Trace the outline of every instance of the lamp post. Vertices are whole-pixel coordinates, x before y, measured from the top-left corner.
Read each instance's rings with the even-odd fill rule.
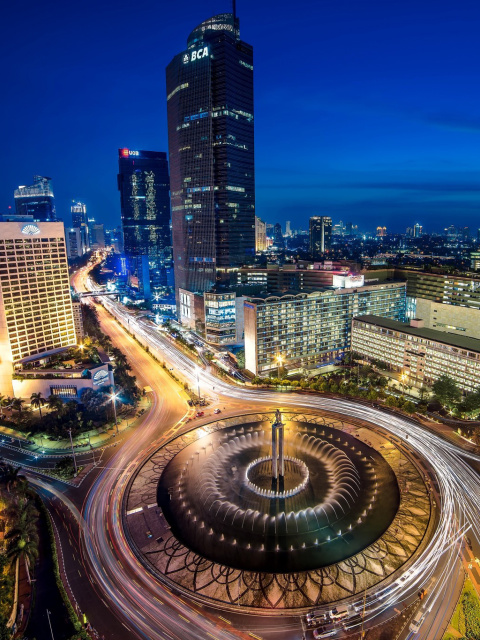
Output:
[[[119,396],[113,392],[110,397],[111,399],[114,412],[115,423],[117,435],[118,435],[119,431],[118,426],[117,416],[116,409],[116,398]]]
[[[201,400],[200,381],[200,371],[199,367],[196,367],[197,388],[197,393],[199,401]]]
[[[276,357],[277,367],[277,376],[280,380],[280,369],[282,365],[283,361],[283,359],[282,355],[278,354]]]
[[[71,444],[72,454],[74,463],[75,473],[75,477],[78,473],[78,470],[77,465],[76,458],[73,445],[73,442],[71,429],[68,430]]]

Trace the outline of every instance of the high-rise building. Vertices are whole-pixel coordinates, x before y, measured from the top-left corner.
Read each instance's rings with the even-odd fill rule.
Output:
[[[310,253],[313,260],[318,259],[323,254],[330,249],[331,245],[332,227],[332,221],[331,217],[325,216],[315,216],[310,218],[309,228],[310,244]]]
[[[208,291],[215,283],[229,278],[229,272],[253,259],[255,251],[254,127],[253,82],[253,48],[240,39],[238,18],[229,12],[211,17],[194,29],[188,37],[186,49],[175,56],[167,68],[167,104],[172,207],[173,255],[178,306],[178,289],[197,292]]]
[[[77,343],[73,316],[63,222],[0,222],[0,393],[12,396],[12,365],[32,356],[42,353],[48,354]]]
[[[423,231],[423,226],[418,223],[416,223],[413,228],[413,237],[417,238],[421,236]]]
[[[285,234],[287,237],[291,237],[293,234],[292,235],[291,225],[291,221],[287,220],[286,223],[286,229]]]
[[[267,248],[266,223],[262,221],[259,217],[255,216],[255,247],[256,253],[262,252],[266,250]]]
[[[171,259],[170,210],[169,179],[167,158],[165,152],[124,149],[119,149],[119,165],[118,184],[121,200],[121,214],[125,253],[129,271],[139,278],[139,286],[146,298],[154,295],[159,285],[166,285],[166,265]],[[156,275],[157,270],[160,274],[158,279]]]
[[[277,357],[281,356],[286,366],[314,368],[319,364],[329,364],[337,362],[350,347],[352,318],[358,314],[371,314],[401,321],[405,320],[405,283],[394,282],[362,286],[362,282],[357,285],[344,279],[344,286],[322,289],[308,293],[263,294],[245,297],[244,308],[245,346],[245,364],[247,369],[256,375],[263,375],[277,368]]]
[[[376,233],[377,237],[386,237],[387,233],[387,228],[384,226],[378,226],[376,230]]]
[[[92,249],[97,251],[105,248],[106,244],[105,239],[105,232],[103,224],[94,224],[91,229],[92,245]]]
[[[90,248],[89,235],[87,209],[85,204],[81,202],[74,201],[71,206],[72,224],[72,228],[77,228],[81,230],[82,238],[83,243],[87,252]]]
[[[276,223],[274,226],[273,233],[273,242],[274,246],[281,250],[285,249],[285,243],[282,231],[282,228],[280,223]]]
[[[33,216],[33,221],[56,221],[56,215],[53,191],[51,185],[51,178],[39,176],[34,176],[32,186],[19,186],[14,192],[16,214],[20,216]]]
[[[87,250],[84,240],[84,236],[82,228],[73,228],[69,228],[66,232],[66,239],[67,255],[69,259],[73,260],[78,258],[84,255]]]

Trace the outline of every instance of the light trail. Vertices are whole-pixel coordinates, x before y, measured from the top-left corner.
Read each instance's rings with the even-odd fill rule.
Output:
[[[383,429],[399,440],[434,470],[438,483],[441,505],[436,532],[425,547],[397,580],[369,599],[366,621],[372,621],[387,610],[409,600],[419,589],[429,585],[429,593],[423,606],[426,613],[439,613],[444,605],[443,596],[459,563],[458,550],[465,532],[480,542],[480,502],[479,479],[467,460],[480,462],[480,456],[466,452],[405,417],[346,400],[291,393],[278,394],[269,390],[243,389],[215,377],[204,369],[201,381],[203,392],[226,401],[230,399],[248,401],[249,409],[255,410],[255,403],[294,408],[324,410],[367,421]],[[227,639],[238,637],[234,629],[219,628],[190,605],[183,603],[149,573],[134,556],[123,534],[120,511],[124,488],[136,465],[143,457],[139,445],[153,436],[157,425],[148,423],[142,429],[141,441],[134,439],[127,442],[112,460],[112,466],[126,471],[104,470],[90,490],[83,514],[85,520],[83,541],[86,559],[110,601],[126,616],[131,626],[140,637],[163,638],[164,631],[176,638],[205,638],[208,633]],[[152,354],[174,367],[181,377],[191,385],[196,384],[196,365],[156,329],[140,321],[111,300],[103,300],[104,307],[131,333],[147,345]],[[416,637],[427,638],[430,630],[426,629]],[[161,600],[166,605],[155,606],[155,600]],[[152,406],[151,414],[156,416],[156,407]]]

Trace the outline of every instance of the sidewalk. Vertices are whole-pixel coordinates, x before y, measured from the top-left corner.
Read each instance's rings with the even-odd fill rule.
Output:
[[[33,435],[27,439],[24,433],[4,426],[0,426],[0,434],[4,434],[7,445],[9,437],[20,442],[20,446],[30,451],[41,451],[48,455],[49,454],[66,455],[71,454],[71,444],[69,439],[54,440],[42,433],[38,433]],[[116,436],[116,428],[114,423],[107,423],[104,427],[80,434],[73,438],[73,444],[76,452],[81,452],[103,447],[109,444]],[[129,428],[137,426],[138,423],[150,406],[150,399],[148,394],[141,398],[137,407],[131,415],[126,418],[120,415],[118,417],[118,425],[119,435]]]

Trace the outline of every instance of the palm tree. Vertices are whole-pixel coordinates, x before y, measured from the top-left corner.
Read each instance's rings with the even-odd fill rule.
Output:
[[[46,401],[43,397],[41,392],[37,392],[39,393],[32,393],[30,398],[31,402],[31,406],[38,407],[39,411],[40,419],[42,419],[42,416],[41,407],[44,406]]]
[[[63,406],[63,402],[60,397],[52,394],[47,399],[46,403],[49,409],[53,411],[59,411]]]
[[[21,481],[25,479],[24,475],[19,475],[20,467],[15,467],[9,464],[2,464],[0,468],[0,479],[6,486],[9,493],[12,485],[17,485]]]
[[[31,583],[29,567],[33,564],[38,555],[38,545],[39,541],[37,529],[37,525],[38,513],[31,503],[25,500],[16,514],[13,526],[4,537],[9,541],[7,549],[7,556],[11,559],[12,563],[16,562],[23,558],[27,573],[28,582]]]
[[[12,402],[12,408],[20,413],[22,412],[23,405],[25,404],[25,400],[21,398],[14,398]]]

